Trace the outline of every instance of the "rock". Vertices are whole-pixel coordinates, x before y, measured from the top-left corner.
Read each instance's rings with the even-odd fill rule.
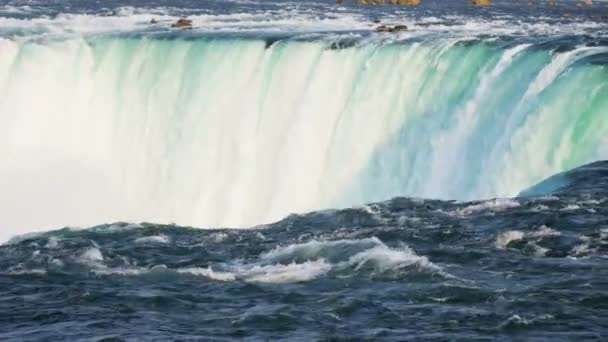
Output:
[[[478,6],[487,6],[491,5],[491,0],[471,0],[471,4]]]
[[[408,30],[408,27],[405,25],[397,25],[393,27],[388,31],[392,32],[396,32],[401,31]]]
[[[381,22],[379,19],[375,19],[371,22],[378,24]]]
[[[395,32],[407,30],[409,28],[405,25],[399,25],[391,26],[381,25],[377,27],[376,27],[375,31],[380,32]]]
[[[172,25],[172,27],[176,28],[185,29],[191,29],[192,27],[192,20],[182,18]]]
[[[154,18],[153,17],[150,21],[150,24],[156,24],[159,22]]]

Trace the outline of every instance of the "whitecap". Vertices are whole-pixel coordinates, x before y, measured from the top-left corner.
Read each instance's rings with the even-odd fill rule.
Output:
[[[536,231],[529,232],[531,233],[526,234],[526,236],[537,238],[539,238],[551,236],[558,236],[562,234],[558,231],[552,228],[545,225],[540,226]]]
[[[46,275],[47,271],[44,269],[16,269],[14,270],[10,270],[5,274],[12,275]]]
[[[424,267],[428,267],[433,264],[429,262],[428,258],[419,256],[408,247],[404,247],[400,249],[391,249],[384,245],[380,245],[356,254],[349,258],[348,263],[353,266],[358,270],[367,265],[367,266],[371,265],[376,271],[385,272],[389,270],[393,270],[413,265],[418,265]]]
[[[512,199],[492,199],[467,206],[463,208],[459,208],[447,214],[455,214],[459,216],[468,216],[483,211],[490,211],[495,212],[517,207],[521,204],[516,200]]]
[[[52,236],[48,239],[46,246],[45,244],[45,248],[51,249],[55,249],[59,247],[59,245],[60,239],[56,237]]]
[[[158,235],[142,237],[136,239],[134,243],[152,243],[165,244],[170,242],[170,238],[163,234]]]
[[[195,267],[178,269],[177,273],[186,273],[221,281],[233,281],[238,279],[246,282],[261,283],[288,283],[309,281],[329,271],[333,267],[323,259],[299,263],[265,265],[249,264],[233,266],[230,271],[216,271],[211,268],[201,268]]]
[[[580,209],[580,206],[576,204],[570,204],[565,207],[559,210],[562,211],[572,211]]]
[[[332,266],[323,259],[313,260],[302,263],[293,263],[285,265],[279,264],[260,266],[256,266],[241,273],[245,280],[250,282],[271,283],[286,283],[310,281],[331,270]]]
[[[112,275],[133,276],[140,275],[146,273],[151,270],[146,268],[122,267],[117,267],[109,268],[101,265],[98,267],[93,269],[92,272],[99,275]]]
[[[525,235],[522,231],[515,230],[512,230],[501,233],[497,236],[495,244],[498,249],[506,249],[506,248],[509,243],[523,239]]]
[[[95,264],[95,265],[103,261],[104,259],[103,255],[99,249],[95,247],[91,247],[86,250],[82,253],[78,259],[81,263],[92,265]]]
[[[232,281],[236,280],[235,274],[228,272],[223,272],[215,271],[210,268],[192,267],[188,267],[190,268],[185,268],[177,269],[177,272],[183,274],[190,274],[198,276],[202,276],[208,278],[221,281]]]

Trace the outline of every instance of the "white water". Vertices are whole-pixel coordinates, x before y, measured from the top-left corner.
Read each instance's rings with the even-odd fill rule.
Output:
[[[525,44],[504,50],[481,44],[460,48],[454,40],[398,45],[372,45],[333,51],[321,42],[278,43],[267,49],[262,41],[160,41],[122,38],[87,41],[79,39],[43,43],[0,41],[0,241],[18,233],[67,226],[86,226],[121,220],[134,222],[147,221],[198,226],[248,226],[276,220],[291,212],[300,212],[342,205],[350,205],[402,195],[464,199],[512,195],[551,174],[603,156],[602,142],[608,131],[605,118],[607,81],[605,66],[554,67],[554,60],[568,60],[568,66],[589,53],[551,56],[547,51],[531,51]],[[520,106],[507,136],[500,136],[502,123],[510,118],[509,104],[532,103]],[[576,95],[578,100],[565,103],[564,94]],[[510,141],[492,149],[493,141]],[[590,127],[582,132],[575,121]]]

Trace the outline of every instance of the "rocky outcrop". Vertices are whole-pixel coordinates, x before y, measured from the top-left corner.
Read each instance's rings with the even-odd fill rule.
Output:
[[[392,27],[390,31],[391,32],[395,32],[408,30],[408,27],[405,25],[397,25],[393,27]]]
[[[471,4],[478,6],[487,6],[491,5],[491,0],[471,0]]]
[[[377,27],[376,27],[375,31],[380,32],[396,32],[408,30],[408,27],[405,25],[399,25],[391,26],[381,25]]]
[[[172,25],[172,27],[176,28],[185,29],[191,29],[192,27],[192,20],[184,18],[182,18]]]

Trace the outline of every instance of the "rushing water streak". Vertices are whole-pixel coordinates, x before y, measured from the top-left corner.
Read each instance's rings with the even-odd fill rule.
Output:
[[[512,195],[551,174],[604,156],[608,124],[604,117],[608,102],[608,72],[605,65],[588,62],[588,58],[607,53],[606,47],[581,47],[568,51],[539,50],[528,44],[503,45],[481,41],[465,43],[455,38],[421,42],[360,44],[337,50],[330,41],[280,41],[270,45],[255,39],[162,39],[118,37],[37,42],[0,40],[0,152],[4,157],[0,162],[0,204],[7,209],[0,225],[17,231],[66,225],[86,225],[117,220],[168,222],[200,226],[241,226],[269,222],[287,214],[341,205],[352,205],[401,195],[461,199]],[[23,212],[36,213],[25,218]]]

